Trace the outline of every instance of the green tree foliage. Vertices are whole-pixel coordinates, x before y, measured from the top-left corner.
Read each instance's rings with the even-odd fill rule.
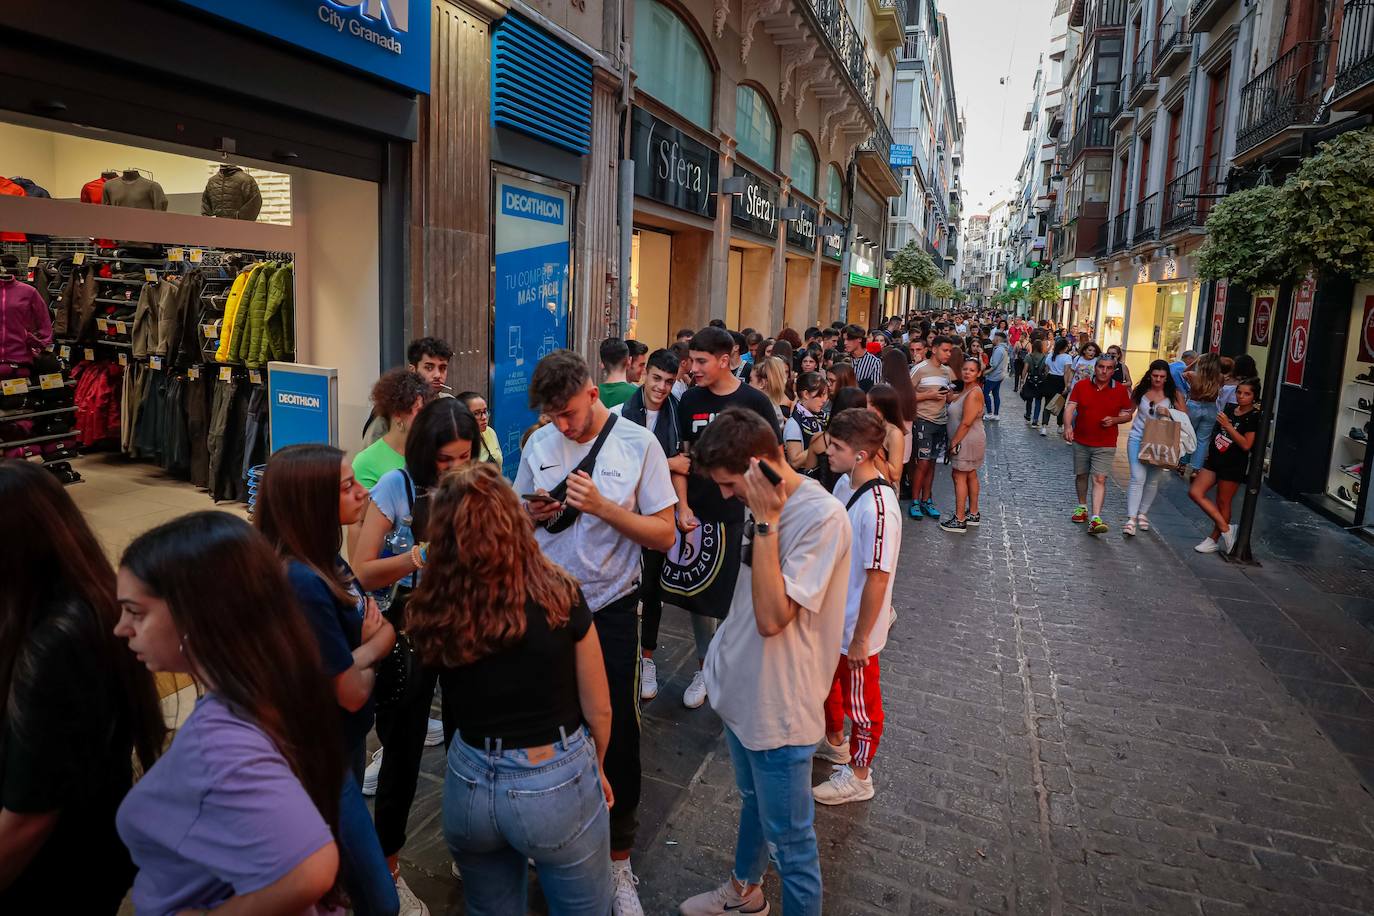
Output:
[[[1281,188],[1266,185],[1232,193],[1216,204],[1206,221],[1207,239],[1198,256],[1199,273],[1203,278],[1211,280],[1227,278],[1232,282],[1249,289],[1276,285],[1298,273],[1292,245],[1292,232],[1286,224],[1293,215],[1289,199],[1291,183]],[[1374,194],[1370,189],[1365,189],[1365,195]]]
[[[937,299],[949,299],[953,298],[956,292],[955,288],[947,280],[940,278],[933,282],[929,288],[930,294]]]
[[[1060,286],[1058,278],[1052,274],[1042,273],[1034,278],[1030,283],[1027,297],[1033,301],[1049,301],[1058,300],[1060,296]]]
[[[1278,209],[1277,231],[1287,243],[1294,274],[1310,267],[1320,273],[1340,275],[1359,280],[1374,278],[1374,128],[1348,132],[1320,145],[1316,154],[1307,158],[1285,184]]]
[[[915,241],[911,241],[903,249],[896,253],[888,264],[886,282],[887,287],[913,287],[919,289],[930,289],[933,283],[940,279],[940,273],[930,256]]]

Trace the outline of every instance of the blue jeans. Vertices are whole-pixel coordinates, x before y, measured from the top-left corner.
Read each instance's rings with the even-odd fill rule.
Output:
[[[777,868],[782,883],[784,916],[820,916],[822,909],[822,883],[817,842],[814,827],[814,801],[810,785],[814,745],[784,747],[761,751],[747,750],[727,726],[725,731],[742,803],[734,870],[735,879],[751,884],[760,884],[770,857]]]
[[[1002,379],[992,380],[984,379],[983,386],[985,401],[985,412],[995,416],[1000,414]]]
[[[612,896],[609,818],[599,776],[595,751],[583,728],[554,745],[554,756],[533,764],[525,750],[502,750],[496,741],[486,749],[472,747],[456,735],[449,747],[442,808],[442,827],[447,846],[462,875],[467,912],[473,916],[499,916],[526,912],[527,859],[533,859],[549,912],[555,916],[604,916],[610,911]]]
[[[1036,395],[1027,402],[1025,414],[1027,419],[1031,420],[1032,425],[1039,425],[1041,417],[1041,413],[1046,399],[1042,396]]]
[[[371,815],[350,764],[350,771],[345,774],[339,807],[338,844],[341,876],[357,916],[395,916],[399,911],[400,904],[395,883],[380,844]]]
[[[1197,446],[1189,461],[1194,470],[1201,469],[1209,449],[1209,443],[1215,428],[1218,410],[1216,401],[1200,402],[1189,399],[1186,403],[1187,413],[1192,424],[1197,438]]]

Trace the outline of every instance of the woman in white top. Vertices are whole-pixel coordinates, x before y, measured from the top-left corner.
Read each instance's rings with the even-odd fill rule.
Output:
[[[1092,378],[1096,362],[1101,354],[1100,347],[1096,343],[1088,342],[1081,350],[1078,356],[1073,358],[1070,365],[1072,379],[1067,385],[1067,391],[1072,392],[1072,386],[1083,380]]]
[[[1170,408],[1185,410],[1185,404],[1181,392],[1177,391],[1167,361],[1155,359],[1132,393],[1136,408],[1128,440],[1128,460],[1131,477],[1128,492],[1128,518],[1123,529],[1125,535],[1135,535],[1137,527],[1143,531],[1150,529],[1147,514],[1157,492],[1158,486],[1167,469],[1143,463],[1139,460],[1140,447],[1147,419],[1153,418],[1168,418]]]
[[[1048,375],[1045,396],[1048,401],[1061,392],[1066,400],[1068,396],[1067,380],[1071,378],[1072,357],[1068,354],[1069,340],[1062,337],[1056,340],[1053,350],[1053,354],[1046,362],[1045,367]],[[1042,415],[1041,435],[1046,435],[1049,423],[1048,415]],[[1064,410],[1061,404],[1058,414],[1058,424],[1062,430],[1064,423]]]

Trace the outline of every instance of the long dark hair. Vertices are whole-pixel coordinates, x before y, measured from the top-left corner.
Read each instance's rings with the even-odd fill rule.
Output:
[[[856,408],[866,409],[868,405],[868,395],[860,388],[855,386],[841,388],[833,394],[832,398],[830,416],[834,416],[845,409]]]
[[[124,552],[120,565],[141,581],[151,594],[165,601],[195,669],[223,701],[268,734],[336,836],[343,773],[337,703],[322,668],[317,643],[306,620],[296,607],[281,562],[270,545],[248,522],[223,512],[203,511],[186,515],[141,534]]]
[[[459,666],[469,664],[519,640],[525,634],[527,602],[541,608],[551,629],[566,624],[578,594],[576,581],[543,554],[513,490],[490,463],[469,464],[445,476],[432,497],[429,571],[421,580],[406,607],[407,632],[422,660],[429,665]]]
[[[41,660],[65,649],[56,642],[84,643],[101,666],[96,674],[106,676],[119,719],[104,724],[116,749],[129,741],[144,771],[152,766],[162,749],[167,734],[153,676],[113,633],[121,614],[116,598],[114,569],[86,521],[56,478],[36,464],[15,460],[0,460],[0,512],[14,531],[23,534],[0,553],[0,696],[4,719],[15,734],[23,736],[30,727],[52,724],[29,721],[30,711],[16,704],[16,686],[32,683]],[[89,735],[93,743],[106,736]]]
[[[1154,371],[1163,370],[1165,374],[1164,394],[1171,408],[1176,403],[1176,386],[1168,362],[1161,359],[1155,359],[1149,366],[1136,385],[1132,392],[1132,400],[1138,404],[1152,387],[1151,376]]]
[[[469,441],[475,447],[479,440],[477,421],[469,409],[456,398],[438,398],[424,407],[418,415],[406,441],[405,454],[406,469],[417,487],[433,487],[438,483],[437,456],[440,449],[456,440]]]
[[[916,404],[914,388],[910,376],[910,364],[907,356],[902,350],[895,347],[886,347],[881,354],[883,380],[893,388],[898,400],[903,421],[912,422],[916,417]]]
[[[269,458],[259,489],[254,518],[255,525],[282,558],[296,560],[308,566],[327,583],[337,600],[352,604],[347,588],[349,583],[342,580],[337,561],[343,542],[338,510],[340,494],[342,450],[326,444],[298,444],[283,448]]]
[[[878,412],[888,424],[901,429],[903,422],[899,398],[896,391],[892,386],[885,383],[879,383],[872,386],[868,392],[868,404]]]
[[[828,371],[835,375],[835,390],[840,390],[852,387],[858,387],[858,381],[851,362],[845,361],[834,363]]]

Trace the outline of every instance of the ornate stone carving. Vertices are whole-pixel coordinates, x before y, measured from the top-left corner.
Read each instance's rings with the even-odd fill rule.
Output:
[[[724,29],[729,12],[729,0],[715,0],[713,21],[714,27],[714,35],[718,40],[722,37]]]
[[[758,23],[765,18],[774,14],[781,8],[783,0],[743,0],[742,11],[743,20],[741,31],[741,63],[747,63],[753,40],[753,32]]]
[[[811,86],[831,71],[828,62],[823,59],[813,60],[796,68],[795,77],[794,116],[799,118],[806,95]]]
[[[799,66],[812,60],[815,55],[816,49],[815,45],[800,44],[784,46],[781,54],[782,68],[782,77],[780,85],[780,101],[785,102],[792,84],[792,79]]]

